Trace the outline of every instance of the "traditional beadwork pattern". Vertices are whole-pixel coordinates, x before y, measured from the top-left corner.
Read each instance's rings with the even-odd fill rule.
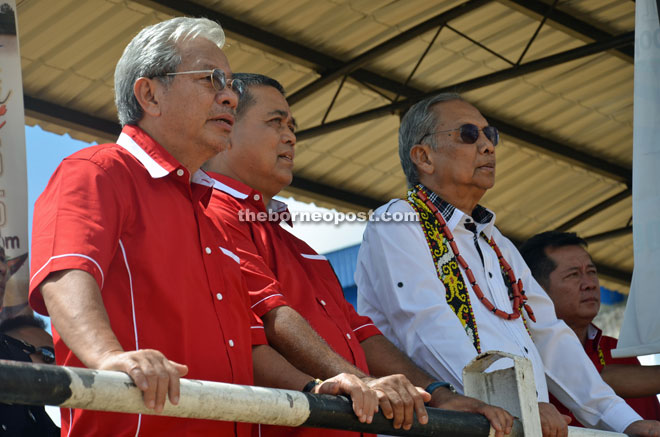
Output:
[[[460,253],[453,236],[441,214],[419,185],[408,192],[408,202],[420,216],[420,223],[436,267],[438,276],[445,286],[447,302],[461,322],[477,351],[481,353],[480,343],[475,319],[467,288],[462,275],[458,266],[462,267],[477,297],[486,307],[490,311],[498,316],[508,320],[514,320],[521,316],[523,307],[531,320],[535,321],[534,315],[526,300],[521,280],[516,278],[510,266],[503,256],[493,239],[488,239],[483,232],[479,235],[486,240],[496,253],[510,297],[513,301],[512,306],[512,312],[508,313],[497,308],[485,297],[470,268]],[[523,321],[527,329],[526,321],[523,316]]]

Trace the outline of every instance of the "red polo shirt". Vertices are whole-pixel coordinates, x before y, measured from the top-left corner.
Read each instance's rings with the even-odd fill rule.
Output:
[[[611,351],[617,347],[617,339],[607,336],[602,335],[602,330],[592,324],[589,328],[587,340],[584,347],[587,354],[600,374],[605,366],[602,364],[600,355],[598,352],[599,346],[603,354],[603,358],[605,365],[614,364],[633,365],[642,366],[636,357],[616,358],[612,358]],[[656,396],[648,396],[650,397],[628,398],[623,398],[643,419],[650,420],[660,420],[660,405]],[[570,425],[581,427],[580,423],[560,401],[550,394],[550,402],[555,405],[560,413],[568,415],[573,419]]]
[[[189,183],[189,172],[160,145],[137,126],[125,126],[117,144],[106,144],[85,149],[65,159],[58,168],[35,205],[32,244],[30,303],[41,314],[47,313],[38,285],[52,272],[67,269],[79,269],[90,273],[97,281],[114,333],[125,350],[153,348],[162,352],[167,358],[189,366],[188,378],[244,384],[253,383],[251,349],[253,344],[265,344],[265,335],[260,321],[249,309],[249,302],[235,247],[222,226],[214,225],[203,212],[210,199],[212,180],[200,170]],[[224,422],[100,412],[76,409],[62,413],[63,435],[250,435],[252,425]],[[54,331],[57,364],[84,367],[81,363]]]
[[[327,259],[317,253],[305,243],[281,227],[279,219],[268,221],[250,220],[246,213],[267,215],[260,193],[233,179],[214,173],[208,173],[216,179],[212,198],[208,210],[219,225],[225,225],[236,245],[252,302],[252,309],[260,317],[278,306],[287,305],[299,312],[325,341],[341,356],[364,371],[368,372],[365,355],[360,342],[380,332],[369,318],[358,315],[351,305],[344,299],[341,286]],[[318,430],[261,426],[261,436],[318,435]],[[323,430],[323,436],[353,436],[360,434],[327,430]],[[271,201],[271,212],[286,212],[286,206],[279,201]]]

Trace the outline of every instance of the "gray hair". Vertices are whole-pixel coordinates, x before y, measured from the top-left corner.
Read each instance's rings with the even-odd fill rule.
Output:
[[[399,131],[399,154],[402,167],[409,187],[412,187],[419,182],[419,177],[416,166],[413,162],[410,156],[411,149],[414,145],[419,144],[425,139],[424,143],[430,145],[433,150],[437,150],[437,144],[434,135],[429,135],[436,130],[438,124],[437,115],[433,112],[432,107],[439,103],[454,100],[462,100],[461,95],[454,93],[441,93],[418,102],[409,109],[402,119]]]
[[[143,116],[143,111],[134,94],[133,88],[136,81],[141,77],[155,78],[176,70],[181,61],[181,56],[178,50],[178,46],[181,42],[199,37],[207,39],[222,48],[225,42],[225,36],[221,26],[217,23],[205,18],[178,17],[146,27],[135,36],[125,49],[115,69],[115,103],[117,108],[119,121],[122,126],[129,124],[137,124]],[[164,78],[165,83],[169,84],[169,78]]]

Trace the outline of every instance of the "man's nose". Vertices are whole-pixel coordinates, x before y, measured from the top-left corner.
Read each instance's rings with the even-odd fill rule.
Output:
[[[222,90],[216,94],[216,99],[219,104],[230,107],[231,109],[235,110],[238,104],[239,97],[237,93],[232,89],[227,87]]]

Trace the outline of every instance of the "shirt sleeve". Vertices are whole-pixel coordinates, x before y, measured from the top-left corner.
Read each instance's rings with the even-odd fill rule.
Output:
[[[251,310],[251,337],[253,346],[260,345],[268,344],[262,320]]]
[[[375,335],[382,335],[381,331],[380,331],[369,317],[358,314],[351,304],[341,296],[343,302],[344,310],[351,327],[359,342],[361,342]]]
[[[514,272],[521,276],[528,301],[536,317],[536,323],[529,321],[528,326],[534,342],[543,360],[549,391],[583,423],[591,427],[618,432],[623,432],[627,426],[641,417],[603,381],[574,332],[562,321],[556,318],[554,306],[551,300],[534,278],[517,250],[509,240],[501,237],[506,246],[506,258],[512,260]],[[571,357],[569,361],[565,357]]]
[[[358,309],[360,313],[369,316],[386,336],[418,365],[438,379],[450,382],[459,391],[463,392],[462,371],[465,365],[476,356],[476,352],[459,320],[446,302],[444,285],[439,281],[420,223],[407,221],[388,222],[371,220],[367,226],[359,253],[355,278],[358,288]],[[409,214],[413,209],[403,201],[395,201],[376,211],[376,220],[382,216],[387,207],[389,213],[403,212]]]
[[[240,267],[246,281],[251,303],[251,308],[258,317],[262,317],[271,310],[279,306],[289,306],[282,292],[281,285],[272,271],[259,252],[263,251],[263,241],[259,241],[260,229],[247,222],[241,222],[238,218],[238,208],[229,205],[222,200],[212,199],[215,204],[213,211],[218,214],[222,220],[223,228],[227,230],[236,247],[237,253],[241,260]],[[262,244],[261,251],[257,244]]]
[[[50,273],[67,269],[79,269],[90,273],[95,279],[100,289],[104,288],[104,276],[117,249],[124,210],[115,189],[116,186],[108,172],[97,162],[81,158],[67,158],[60,165],[52,177],[44,191],[35,204],[33,224],[31,258],[30,305],[39,313],[48,314],[38,287]]]

